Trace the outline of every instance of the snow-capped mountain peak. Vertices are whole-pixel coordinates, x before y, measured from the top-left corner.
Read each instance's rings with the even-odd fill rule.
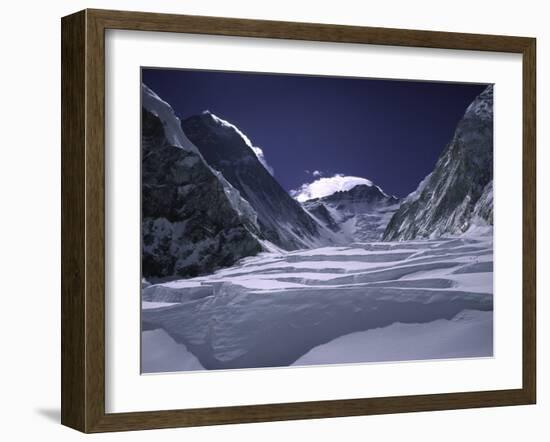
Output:
[[[317,199],[327,197],[336,193],[348,191],[359,185],[363,185],[369,187],[376,186],[385,196],[389,196],[384,193],[380,187],[374,185],[373,182],[365,178],[353,176],[348,176],[341,174],[336,174],[331,177],[322,177],[310,183],[305,183],[300,186],[300,188],[290,191],[291,196],[298,201],[302,203],[309,200]]]
[[[389,220],[398,207],[399,199],[389,195],[371,181],[365,178],[338,174],[332,177],[321,178],[309,184],[305,184],[298,190],[293,192],[295,197],[314,217],[337,235],[343,243],[361,241],[378,240],[384,231]]]

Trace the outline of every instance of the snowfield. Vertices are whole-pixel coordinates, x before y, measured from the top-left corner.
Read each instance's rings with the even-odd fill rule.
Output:
[[[450,320],[443,319],[421,324],[409,324],[397,323],[381,328],[354,333],[337,338],[330,342],[316,347],[297,360],[293,365],[322,365],[331,364],[337,361],[341,364],[348,363],[382,362],[429,359],[444,359],[467,357],[482,357],[492,355],[493,341],[493,318],[492,311],[479,311],[467,310],[460,313]]]
[[[375,362],[465,357],[492,357],[493,261],[492,229],[485,227],[460,236],[436,240],[354,243],[347,247],[328,247],[284,253],[265,253],[241,260],[237,265],[218,271],[211,275],[147,286],[142,291],[142,369],[143,373],[208,369],[223,369],[321,364]]]

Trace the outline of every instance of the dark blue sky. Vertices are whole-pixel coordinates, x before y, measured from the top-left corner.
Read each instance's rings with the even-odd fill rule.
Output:
[[[183,119],[207,109],[240,128],[251,140],[253,144],[262,148],[267,162],[275,169],[275,176],[284,188],[290,190],[315,179],[304,171],[320,170],[327,176],[340,173],[368,178],[380,186],[388,193],[401,197],[413,191],[424,176],[431,172],[439,155],[451,138],[458,122],[473,99],[484,89],[485,85],[473,84],[397,81],[335,77],[323,77],[143,68],[141,79],[163,99],[171,104],[178,116]]]

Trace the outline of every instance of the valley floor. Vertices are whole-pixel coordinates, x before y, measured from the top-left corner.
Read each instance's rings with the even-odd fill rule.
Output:
[[[492,356],[493,262],[492,231],[480,231],[453,238],[419,241],[355,243],[345,247],[329,247],[285,253],[266,253],[243,260],[237,265],[206,276],[149,286],[142,291],[142,373],[155,372],[349,363]]]

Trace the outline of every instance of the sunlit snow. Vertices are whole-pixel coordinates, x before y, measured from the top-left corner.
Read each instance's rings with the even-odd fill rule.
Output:
[[[274,171],[273,167],[269,165],[265,157],[263,150],[259,146],[254,146],[252,142],[249,137],[242,132],[238,127],[231,123],[221,118],[209,111],[205,111],[204,113],[209,114],[216,123],[227,128],[231,128],[233,130],[242,138],[245,143],[254,153],[260,162],[268,172],[272,175],[274,175]]]
[[[304,183],[301,187],[290,192],[295,199],[300,202],[304,202],[312,199],[325,197],[333,194],[339,191],[348,191],[358,185],[374,186],[370,180],[364,178],[352,176],[346,176],[342,174],[337,174],[331,177],[322,177],[310,183]]]
[[[465,235],[434,240],[356,243],[346,247],[329,247],[291,252],[263,253],[210,275],[148,286],[143,291],[143,300],[148,308],[142,311],[144,332],[150,340],[152,330],[162,330],[171,340],[154,335],[158,353],[165,346],[180,354],[171,366],[149,364],[150,372],[188,370],[185,360],[194,368],[197,360],[204,369],[216,369],[392,361],[492,356],[493,261],[492,230],[473,229]]]

